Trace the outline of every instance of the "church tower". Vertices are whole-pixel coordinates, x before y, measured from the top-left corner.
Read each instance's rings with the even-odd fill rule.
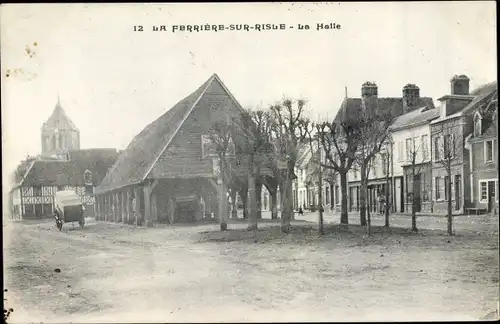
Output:
[[[80,150],[80,132],[66,114],[61,105],[58,96],[58,100],[54,110],[46,122],[42,126],[41,130],[42,150],[42,156],[62,156],[66,155],[66,152],[70,150]]]

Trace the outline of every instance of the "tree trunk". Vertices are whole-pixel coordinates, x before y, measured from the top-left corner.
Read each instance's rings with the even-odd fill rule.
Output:
[[[392,196],[391,194],[391,199],[389,199],[390,192],[389,191],[389,169],[388,165],[390,164],[387,164],[386,179],[385,201],[385,222],[384,226],[387,227],[389,227],[389,202],[392,201]]]
[[[330,184],[330,210],[333,210],[335,205],[334,198],[334,185],[332,184]]]
[[[324,235],[323,220],[323,210],[324,212],[323,205],[323,190],[322,185],[323,187],[322,179],[321,164],[319,167],[318,185],[319,193],[318,191],[319,209],[319,235]]]
[[[371,215],[370,210],[368,207],[367,217],[367,221],[365,218],[365,222],[367,227],[367,235],[370,236],[371,234]],[[365,183],[366,192],[366,196],[368,196],[368,187]]]
[[[257,219],[262,219],[262,184],[257,178],[256,182],[256,186],[255,190],[256,194],[256,215]]]
[[[278,218],[278,207],[277,190],[275,190],[270,192],[271,200],[271,217],[273,220],[277,220]]]
[[[348,224],[348,219],[347,198],[347,172],[343,173],[340,173],[341,183],[341,218],[340,223],[346,225]]]
[[[453,235],[452,220],[453,222],[452,207],[451,187],[451,172],[448,172],[448,180],[446,184],[448,192],[448,196],[447,198],[448,202],[447,211],[447,230],[449,236]]]
[[[416,185],[415,176],[416,178],[414,166],[413,168],[412,173],[412,207],[411,211],[412,217],[412,231],[416,232],[418,231],[416,221],[416,208],[415,193],[419,190]]]
[[[237,194],[236,190],[231,190],[230,192],[232,204],[231,217],[236,219],[238,217],[237,214],[237,204],[236,200]]]
[[[227,214],[228,210],[227,205],[227,190],[225,182],[221,179],[219,179],[219,213],[220,227],[221,231],[226,231],[227,229]]]
[[[284,233],[290,233],[290,225],[291,215],[293,212],[293,202],[292,197],[293,185],[291,180],[287,176],[284,180],[284,185],[280,186],[281,206],[281,231]]]
[[[361,226],[366,226],[366,209],[370,208],[369,204],[367,208],[367,201],[368,191],[367,184],[366,167],[362,165],[361,166],[361,178],[360,185],[361,183],[359,202],[360,200],[360,222]]]
[[[255,178],[252,171],[250,171],[248,177],[248,182],[249,186],[248,191],[248,230],[256,230],[257,228],[257,218],[256,199]]]

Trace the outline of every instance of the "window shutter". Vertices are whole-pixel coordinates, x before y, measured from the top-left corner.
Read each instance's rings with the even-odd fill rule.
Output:
[[[451,142],[449,143],[450,145],[450,149],[453,157],[457,156],[456,155],[456,151],[455,138],[455,134],[451,134]]]

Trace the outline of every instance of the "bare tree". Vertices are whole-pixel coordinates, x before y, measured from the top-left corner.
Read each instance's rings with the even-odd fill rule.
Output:
[[[359,143],[358,138],[359,129],[354,123],[347,121],[342,121],[338,123],[334,122],[323,122],[315,125],[309,128],[309,137],[312,138],[313,133],[317,136],[317,140],[325,155],[325,162],[321,162],[315,157],[314,162],[322,166],[329,173],[337,173],[340,175],[341,189],[341,224],[348,225],[347,196],[347,174],[355,162],[356,152]]]
[[[219,218],[221,231],[227,230],[228,208],[227,203],[227,189],[232,179],[231,168],[229,158],[232,147],[234,147],[233,139],[233,126],[231,122],[225,120],[214,122],[208,133],[208,137],[213,145],[218,158],[220,171],[219,172],[219,177],[218,181],[219,187]]]
[[[288,233],[290,229],[290,221],[293,217],[293,181],[295,177],[294,171],[296,162],[298,158],[298,149],[299,143],[303,142],[305,138],[305,129],[309,123],[308,119],[304,115],[305,99],[293,100],[285,97],[281,102],[270,107],[271,115],[274,121],[272,129],[276,157],[280,162],[280,170],[283,163],[282,171],[278,172],[280,177],[279,182],[282,209],[281,216],[281,229],[284,233]]]
[[[423,139],[413,135],[416,134],[411,133],[409,138],[406,139],[405,147],[406,155],[406,161],[410,163],[410,179],[412,179],[411,207],[412,227],[412,231],[416,232],[418,231],[416,221],[416,210],[417,202],[416,197],[418,196],[417,193],[421,192],[420,184],[417,180],[418,175],[420,175],[422,168],[425,164],[423,163],[429,162],[430,154],[428,150],[428,143]]]
[[[359,166],[361,179],[360,202],[360,221],[362,226],[367,226],[366,213],[366,201],[368,186],[368,168],[370,163],[373,163],[376,156],[381,151],[382,147],[386,142],[390,135],[389,128],[394,118],[390,111],[380,111],[377,102],[375,105],[364,105],[362,110],[359,115],[358,124],[359,129],[358,140],[359,141],[356,154],[356,164]]]
[[[435,159],[444,169],[446,173],[445,182],[445,190],[447,201],[447,231],[449,235],[453,235],[452,194],[452,176],[453,166],[458,163],[456,158],[458,149],[463,147],[462,125],[459,117],[457,119],[445,121],[433,127],[432,136],[434,143],[433,151],[435,155]]]
[[[249,212],[249,219],[248,230],[257,230],[258,210],[262,207],[257,203],[261,201],[255,194],[261,190],[257,190],[256,185],[260,184],[261,170],[271,158],[273,153],[270,140],[272,121],[270,112],[261,110],[247,110],[241,115],[241,120],[236,126],[235,131],[239,132],[242,144],[240,154],[246,157],[248,170]]]
[[[324,209],[323,202],[323,169],[322,164],[326,164],[327,160],[323,157],[324,153],[322,150],[319,139],[319,133],[316,128],[315,134],[311,131],[308,132],[310,150],[312,157],[307,166],[308,173],[307,171],[306,183],[311,184],[317,183],[318,197],[319,235],[324,235],[324,229],[323,225],[324,221],[323,216]]]

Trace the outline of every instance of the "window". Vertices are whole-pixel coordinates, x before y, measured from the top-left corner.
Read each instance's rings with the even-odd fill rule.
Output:
[[[86,170],[84,173],[84,181],[85,185],[91,185],[92,183],[92,174],[90,170]]]
[[[85,194],[90,196],[93,195],[93,189],[94,189],[92,185],[89,185],[85,186]]]
[[[479,114],[476,114],[474,121],[474,136],[479,137],[477,136],[481,136],[481,117]]]
[[[424,160],[428,158],[429,157],[428,144],[428,135],[423,135],[422,134],[421,139],[422,157]]]
[[[443,147],[444,154],[444,158],[447,158],[449,156],[450,150],[449,152],[450,148],[451,135],[448,134],[444,136]]]
[[[448,200],[448,194],[449,196],[448,189],[448,181],[449,177],[447,176],[445,176],[444,179],[444,200]]]
[[[412,154],[413,150],[412,145],[412,140],[411,138],[407,138],[406,141],[406,159],[407,161],[411,161],[412,159]]]
[[[440,145],[439,136],[436,136],[434,139],[434,159],[436,160],[440,160]]]
[[[403,141],[399,141],[398,144],[398,160],[399,162],[403,162],[404,160],[403,152],[403,148],[404,142]]]
[[[488,140],[490,141],[485,141],[484,147],[485,155],[485,162],[491,162],[493,161],[493,157],[494,151],[493,153],[494,148],[493,144],[493,140]]]
[[[487,201],[488,197],[487,196],[487,183],[485,180],[484,182],[480,182],[480,200],[483,201]]]
[[[42,196],[42,190],[41,186],[34,186],[33,189],[33,196]]]
[[[435,177],[435,200],[442,200],[444,197],[445,196],[443,178],[441,177]]]

